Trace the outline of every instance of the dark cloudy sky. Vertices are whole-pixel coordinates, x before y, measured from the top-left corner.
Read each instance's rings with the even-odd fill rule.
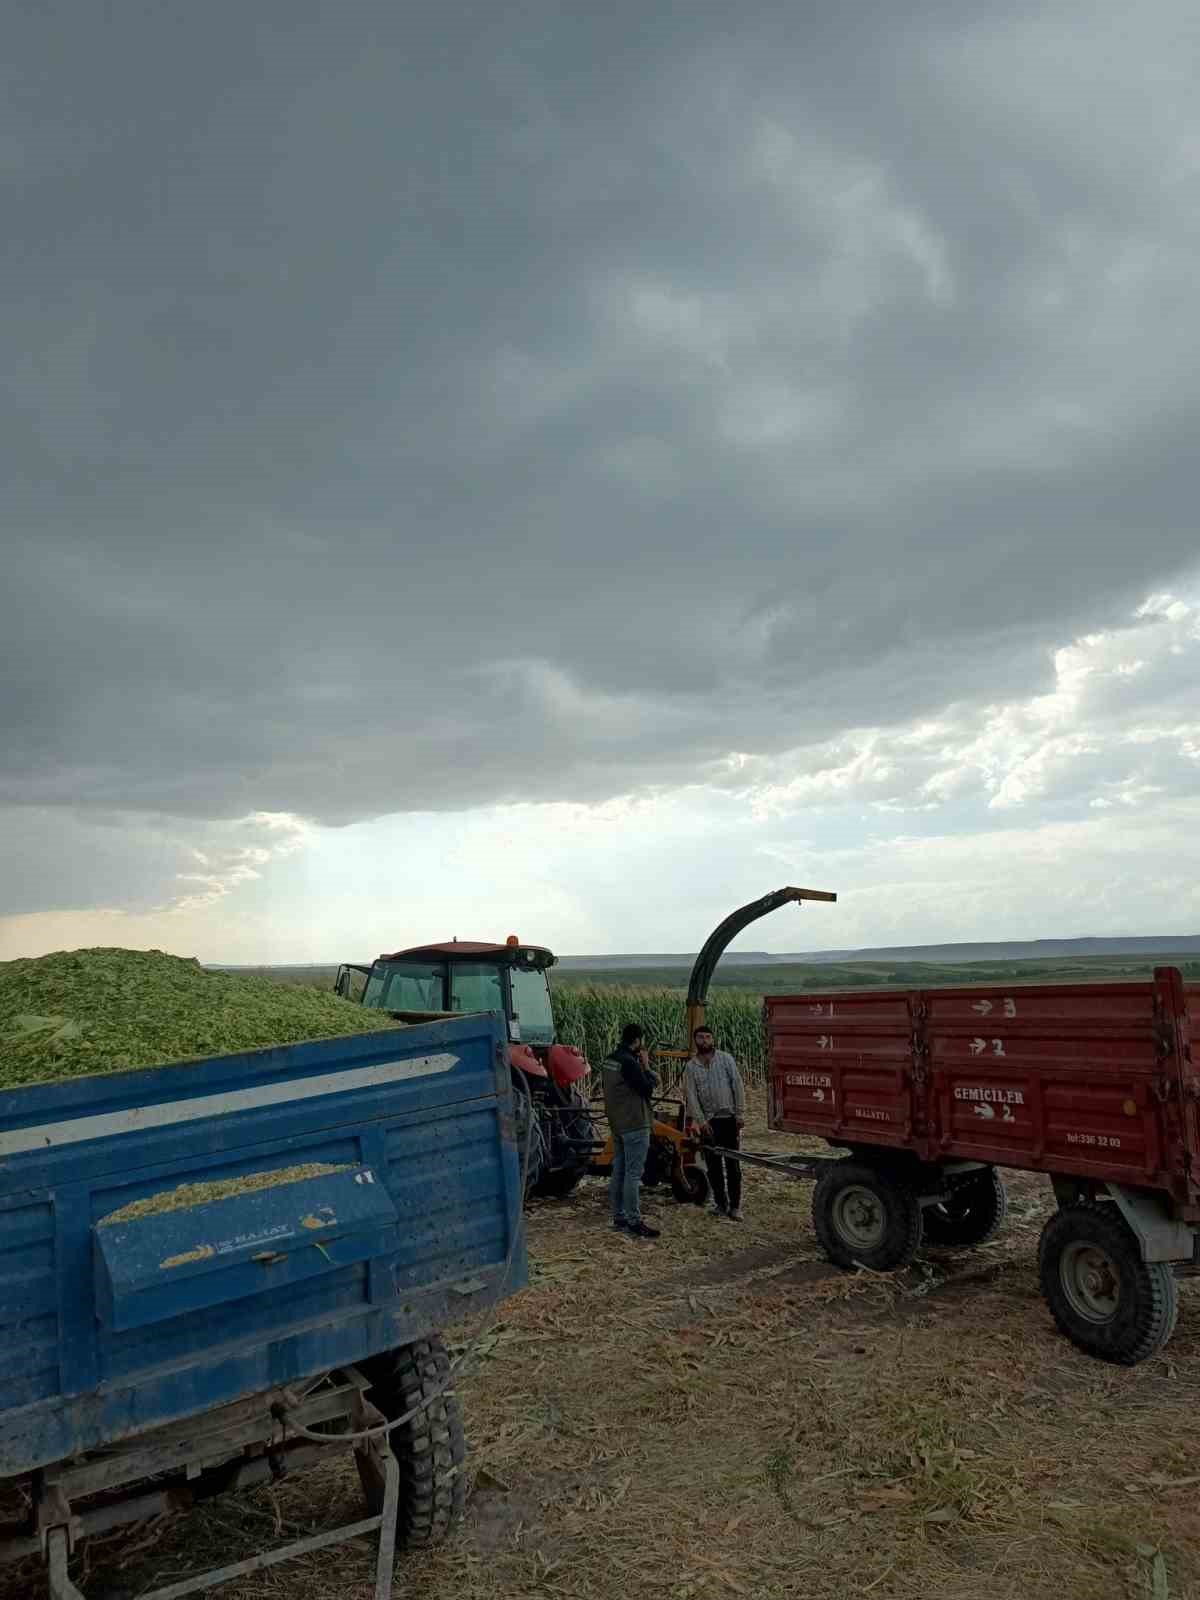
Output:
[[[788,880],[841,890],[840,906],[755,929],[757,947],[1200,929],[1200,587],[1196,447],[1200,429],[1200,13],[1186,1],[860,0],[860,4],[398,3],[394,0],[128,0],[10,6],[0,73],[0,173],[4,186],[2,703],[0,957],[95,941],[159,945],[212,959],[336,959],[414,938],[520,933],[568,949],[691,948],[728,906]]]

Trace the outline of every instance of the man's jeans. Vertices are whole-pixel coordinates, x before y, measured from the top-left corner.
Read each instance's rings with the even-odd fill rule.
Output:
[[[613,1136],[613,1164],[610,1182],[610,1200],[614,1224],[622,1222],[635,1226],[641,1222],[640,1185],[649,1150],[650,1129],[643,1129]]]

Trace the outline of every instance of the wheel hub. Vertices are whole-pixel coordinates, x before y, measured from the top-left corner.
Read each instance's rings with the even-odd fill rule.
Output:
[[[833,1209],[834,1226],[845,1241],[853,1247],[866,1250],[879,1245],[883,1238],[885,1227],[884,1211],[879,1199],[870,1189],[860,1185],[852,1185],[843,1190],[837,1197]]]
[[[1066,1247],[1061,1258],[1060,1275],[1063,1289],[1073,1309],[1082,1317],[1094,1323],[1108,1322],[1116,1315],[1120,1300],[1120,1279],[1118,1269],[1105,1250],[1096,1244],[1077,1242]]]

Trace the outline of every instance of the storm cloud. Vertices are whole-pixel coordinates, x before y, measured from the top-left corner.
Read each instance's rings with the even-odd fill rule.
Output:
[[[222,884],[278,842],[231,843],[223,832],[260,813],[342,826],[377,817],[528,801],[588,802],[695,783],[728,787],[731,755],[750,761],[774,796],[826,769],[837,741],[952,713],[965,749],[989,707],[1057,693],[1054,651],[1075,638],[1126,627],[1139,604],[1196,569],[1200,195],[1199,47],[1192,6],[1079,4],[639,5],[310,3],[24,7],[8,22],[0,133],[7,244],[0,470],[5,487],[0,797],[16,849],[5,910],[73,903],[50,859],[63,818],[99,846],[132,817],[151,839],[128,897],[153,900],[156,845],[185,818]],[[1195,657],[1165,655],[1155,683],[1170,698],[1194,694]],[[118,865],[91,871],[88,904],[113,904]]]

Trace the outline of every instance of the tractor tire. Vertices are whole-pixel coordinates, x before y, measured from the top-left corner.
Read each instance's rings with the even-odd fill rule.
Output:
[[[527,1186],[529,1195],[550,1198],[563,1198],[572,1192],[585,1174],[589,1160],[572,1141],[590,1143],[594,1135],[593,1124],[586,1102],[578,1091],[573,1088],[565,1092],[553,1091],[562,1098],[557,1104],[553,1100],[542,1115],[540,1123],[543,1135],[543,1159],[537,1178]]]
[[[1086,1353],[1118,1364],[1135,1365],[1161,1349],[1174,1331],[1178,1307],[1176,1280],[1171,1263],[1146,1263],[1138,1240],[1112,1203],[1078,1203],[1060,1210],[1045,1223],[1039,1246],[1039,1272],[1043,1294],[1061,1331]]]
[[[916,1191],[899,1176],[871,1164],[850,1159],[832,1164],[821,1176],[814,1191],[812,1204],[814,1229],[825,1252],[837,1265],[849,1268],[861,1266],[879,1272],[893,1271],[910,1263],[921,1244],[922,1218]]]
[[[545,1158],[545,1140],[540,1117],[529,1097],[520,1088],[514,1088],[513,1097],[515,1130],[518,1161],[527,1163],[524,1172],[526,1198],[534,1192],[543,1175]]]
[[[682,1167],[681,1172],[671,1177],[671,1189],[675,1199],[681,1203],[703,1206],[707,1200],[710,1192],[710,1184],[707,1175],[702,1168],[694,1164],[687,1164]]]
[[[1007,1192],[1000,1176],[992,1166],[970,1173],[953,1185],[948,1199],[922,1209],[923,1238],[926,1244],[946,1248],[967,1248],[983,1245],[997,1234],[1007,1214]]]
[[[537,1197],[550,1198],[564,1198],[575,1190],[585,1173],[585,1167],[565,1167],[549,1171],[543,1171],[531,1193]]]
[[[668,1139],[659,1137],[651,1139],[641,1182],[643,1188],[655,1188],[661,1185],[672,1183],[672,1175],[676,1161],[676,1152],[674,1144]]]
[[[400,1468],[400,1498],[397,1516],[397,1548],[417,1549],[435,1547],[446,1540],[462,1516],[466,1485],[463,1471],[467,1450],[460,1403],[454,1392],[443,1392],[388,1436]],[[360,1369],[370,1382],[369,1398],[389,1422],[400,1417],[446,1382],[451,1365],[442,1338],[435,1336],[360,1362]]]

